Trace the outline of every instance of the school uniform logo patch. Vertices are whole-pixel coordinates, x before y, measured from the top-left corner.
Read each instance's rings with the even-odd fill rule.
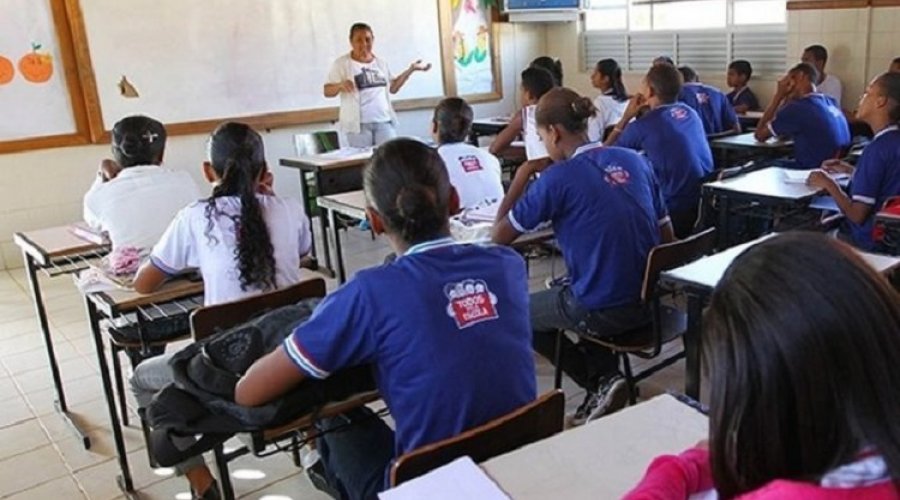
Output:
[[[449,301],[446,311],[448,315],[454,319],[458,328],[463,329],[484,321],[493,320],[499,317],[496,310],[497,298],[488,288],[487,284],[482,280],[468,279],[460,282],[445,285],[444,292]]]
[[[710,99],[709,95],[705,93],[697,93],[697,95],[696,96],[699,104],[704,105],[708,103]]]
[[[460,163],[463,169],[466,173],[470,173],[478,171],[483,170],[483,168],[479,160],[476,156],[471,155],[467,156],[463,156],[459,158]]]
[[[606,182],[615,187],[627,184],[630,182],[630,173],[620,166],[610,165],[604,168],[605,173],[604,178]]]
[[[675,107],[670,110],[670,115],[675,119],[680,121],[686,119],[688,115],[688,113],[686,109],[679,107]]]

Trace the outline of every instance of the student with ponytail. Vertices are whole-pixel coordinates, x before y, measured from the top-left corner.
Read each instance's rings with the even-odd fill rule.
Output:
[[[371,362],[378,386],[396,424],[394,432],[366,407],[317,423],[325,432],[317,442],[328,484],[340,498],[370,499],[387,486],[386,473],[393,458],[414,449],[453,436],[513,410],[535,399],[536,383],[528,319],[527,278],[523,259],[510,248],[457,243],[450,237],[448,217],[459,205],[440,156],[434,149],[414,140],[396,139],[379,146],[364,174],[368,218],[376,233],[384,233],[399,258],[388,264],[358,272],[353,279],[324,299],[307,322],[300,326],[279,349],[256,362],[236,385],[236,402],[251,406],[265,404],[307,378],[322,379],[343,368]]]
[[[659,243],[672,240],[672,228],[656,179],[646,160],[635,151],[588,142],[586,121],[596,112],[590,100],[564,87],[547,92],[537,106],[538,130],[554,163],[535,181],[526,187],[529,178],[536,172],[526,164],[518,170],[512,186],[499,210],[493,236],[495,243],[510,244],[523,233],[534,230],[545,221],[551,221],[571,282],[532,294],[530,310],[534,349],[548,359],[554,359],[558,330],[575,330],[600,337],[611,337],[647,324],[650,317],[640,298],[644,270],[650,250]],[[586,397],[569,421],[577,425],[621,408],[627,399],[625,382],[618,370],[618,356],[609,350],[589,342],[574,343],[563,337],[561,358],[564,371],[586,391]]]
[[[208,160],[203,163],[203,174],[213,186],[211,197],[190,204],[179,213],[151,252],[149,261],[140,268],[134,282],[134,289],[142,294],[152,292],[169,278],[189,269],[198,269],[204,280],[204,303],[209,306],[292,285],[300,281],[300,258],[310,251],[311,239],[307,218],[297,200],[276,197],[272,192],[271,175],[267,170],[262,137],[247,125],[233,122],[220,125],[211,135],[208,145]],[[140,408],[146,408],[156,393],[174,380],[168,361],[172,354],[147,359],[136,367],[131,379],[131,387]],[[218,489],[201,455],[176,466],[176,471],[188,477],[194,498],[211,499],[218,498]],[[185,438],[185,444],[193,443],[193,438]]]
[[[591,142],[603,141],[607,129],[616,125],[623,115],[628,103],[629,97],[623,81],[621,68],[614,59],[603,59],[598,61],[591,76],[591,85],[602,92],[593,101],[597,113],[588,121],[588,137]]]
[[[839,235],[857,247],[868,250],[878,250],[872,236],[874,214],[881,208],[887,198],[900,195],[900,124],[900,73],[884,73],[872,80],[861,99],[856,114],[857,118],[868,124],[875,133],[874,139],[865,148],[855,167],[840,160],[826,160],[822,165],[822,170],[811,172],[807,184],[824,190],[834,198],[845,218]],[[827,173],[852,173],[849,195]]]

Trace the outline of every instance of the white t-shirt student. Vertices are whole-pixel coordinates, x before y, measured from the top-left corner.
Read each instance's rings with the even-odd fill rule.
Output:
[[[831,74],[827,74],[824,80],[816,86],[818,92],[834,98],[840,108],[842,95],[842,83],[837,77]]]
[[[150,259],[154,266],[171,276],[189,269],[199,269],[204,282],[204,304],[216,304],[232,301],[261,292],[256,289],[242,290],[235,251],[237,246],[235,224],[239,220],[241,208],[240,198],[235,196],[215,198],[217,213],[210,228],[206,214],[208,203],[204,200],[193,203],[181,210],[151,252]],[[276,287],[281,288],[300,282],[300,258],[311,250],[311,238],[308,220],[298,200],[266,195],[257,195],[268,227],[274,253]]]
[[[353,81],[356,88],[356,92],[341,92],[340,97],[339,124],[340,130],[346,133],[358,134],[361,130],[361,123],[379,123],[396,122],[397,118],[390,101],[389,89],[392,75],[387,63],[376,56],[371,63],[361,63],[353,60],[348,53],[335,60],[328,74],[328,83],[336,83],[348,80]]]
[[[85,222],[94,229],[107,232],[114,249],[128,246],[149,250],[159,239],[179,210],[202,197],[195,182],[187,172],[170,169],[155,165],[125,167],[114,179],[103,183],[98,177],[83,199],[83,214]]]
[[[501,168],[499,160],[487,151],[463,142],[443,144],[436,149],[446,165],[450,182],[456,189],[459,195],[461,208],[473,208],[485,202],[500,201],[504,195],[501,176]]]
[[[523,115],[523,138],[525,146],[527,160],[531,160],[547,158],[549,155],[544,144],[537,131],[536,116],[536,105],[529,105],[524,107],[522,111]]]
[[[593,117],[588,120],[588,137],[590,142],[598,142],[602,140],[606,128],[614,126],[620,121],[624,113],[628,103],[627,99],[623,101],[616,100],[613,95],[601,94],[594,99],[594,105],[597,111]]]

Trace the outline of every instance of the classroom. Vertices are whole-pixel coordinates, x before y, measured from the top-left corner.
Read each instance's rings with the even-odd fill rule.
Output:
[[[900,486],[900,208],[900,0],[0,0],[0,405],[0,499],[477,499],[899,498]]]

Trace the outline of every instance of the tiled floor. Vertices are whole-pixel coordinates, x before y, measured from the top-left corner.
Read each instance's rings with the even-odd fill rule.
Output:
[[[39,333],[24,270],[0,271],[0,498],[33,499],[54,498],[104,500],[122,497],[114,481],[118,471],[93,345],[86,322],[83,304],[69,277],[41,279],[52,334],[70,408],[89,433],[93,444],[88,452],[54,410],[55,395],[42,340]],[[265,458],[243,457],[232,463],[231,469],[236,490],[242,498],[269,499],[327,498],[314,489],[285,453]],[[125,431],[128,456],[136,487],[144,499],[190,499],[186,481],[172,475],[170,470],[150,470],[142,436],[133,422]],[[389,250],[381,240],[371,240],[368,233],[350,229],[344,237],[348,273],[381,262]],[[642,383],[642,397],[648,397],[668,388],[683,388],[683,363],[679,362]],[[531,262],[531,288],[540,289],[553,268],[558,275],[563,267],[559,259],[545,258]],[[540,390],[552,388],[553,368],[539,357],[538,374]],[[565,386],[570,410],[577,406],[583,395],[567,380]],[[329,279],[330,289],[337,284]]]

